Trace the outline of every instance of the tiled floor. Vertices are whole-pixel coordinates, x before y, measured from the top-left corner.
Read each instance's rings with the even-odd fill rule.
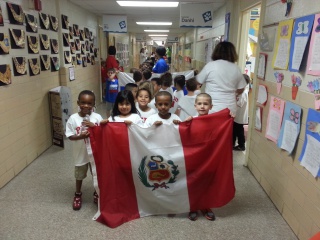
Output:
[[[243,166],[244,156],[242,152],[234,152],[234,172],[236,188],[236,197],[227,205],[219,209],[214,209],[217,219],[213,222],[206,220],[203,216],[194,222],[190,221],[185,213],[175,217],[159,216],[147,217],[129,222],[117,228],[112,229],[92,220],[97,208],[94,204],[92,196],[93,192],[92,182],[89,176],[84,182],[83,189],[83,205],[80,211],[72,211],[72,201],[75,188],[75,181],[73,177],[73,162],[71,157],[69,140],[65,149],[53,146],[44,153],[4,187],[0,191],[0,240],[19,240],[28,239],[41,240],[48,239],[52,240],[59,239],[93,240],[104,239],[112,240],[117,239],[217,239],[229,240],[236,239],[275,240],[273,239],[285,240],[298,239],[276,209],[268,197],[246,167]]]

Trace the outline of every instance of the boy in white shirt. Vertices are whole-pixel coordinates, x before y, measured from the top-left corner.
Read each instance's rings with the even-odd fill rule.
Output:
[[[177,109],[175,113],[176,114],[180,117],[180,119],[184,120],[189,116],[194,116],[198,113],[197,112],[194,105],[196,97],[195,93],[194,92],[196,91],[198,84],[195,78],[192,78],[186,81],[186,87],[188,91],[188,94],[179,99]]]
[[[174,122],[174,120],[176,120],[181,121],[179,117],[175,114],[170,113],[169,110],[171,108],[172,104],[172,96],[169,92],[165,91],[161,91],[156,94],[155,99],[155,105],[158,110],[158,113],[154,114],[147,118],[145,122],[145,126],[149,127],[153,125],[159,126],[162,124],[170,124]]]

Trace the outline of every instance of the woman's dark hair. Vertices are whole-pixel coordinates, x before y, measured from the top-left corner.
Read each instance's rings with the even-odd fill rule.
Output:
[[[180,86],[180,88],[183,88],[184,87],[186,82],[185,77],[184,75],[177,75],[174,79],[174,84],[176,84]]]
[[[161,57],[165,56],[166,55],[166,51],[165,47],[161,46],[158,46],[156,49],[156,53]]]
[[[144,52],[144,48],[141,48],[140,53]]]
[[[84,90],[80,92],[78,96],[78,100],[80,100],[81,96],[86,95],[92,96],[94,100],[95,103],[95,95],[92,91],[88,90]]]
[[[118,108],[118,104],[123,102],[127,102],[130,103],[131,107],[131,109],[130,113],[135,113],[140,115],[140,114],[136,108],[133,95],[131,91],[127,90],[124,90],[119,92],[116,98],[113,109],[111,115],[112,119],[115,120],[114,117],[119,115],[121,114]]]
[[[115,46],[109,46],[108,50],[108,54],[111,55],[115,55],[116,54],[116,50]]]
[[[195,91],[197,88],[198,82],[195,80],[197,79],[193,77],[186,81],[186,87],[188,91]]]
[[[212,54],[211,58],[213,61],[218,60],[225,60],[234,63],[238,60],[238,56],[236,52],[236,50],[234,46],[231,42],[220,42],[215,48]]]

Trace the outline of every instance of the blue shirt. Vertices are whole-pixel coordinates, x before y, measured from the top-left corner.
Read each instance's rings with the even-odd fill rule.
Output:
[[[118,79],[114,79],[111,81],[107,79],[106,84],[106,90],[105,97],[105,101],[108,102],[114,103],[116,99],[117,95],[119,91],[119,86]]]
[[[163,73],[167,71],[168,71],[168,66],[166,62],[163,58],[160,58],[156,63],[152,70],[152,72],[157,73]]]

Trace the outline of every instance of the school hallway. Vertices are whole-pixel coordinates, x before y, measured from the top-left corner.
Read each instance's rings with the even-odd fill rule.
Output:
[[[168,218],[167,215],[146,217],[128,222],[114,229],[92,220],[97,210],[97,206],[93,202],[93,187],[90,173],[84,181],[82,189],[83,202],[81,210],[73,211],[72,205],[75,188],[74,169],[73,161],[71,157],[71,141],[65,140],[65,150],[53,145],[33,162],[16,177],[0,190],[0,240],[22,240],[26,239],[39,240],[49,239],[54,240],[58,239],[95,240],[106,239],[110,240],[123,239],[160,239],[225,239],[286,240],[292,240],[297,238],[263,190],[247,168],[243,166],[244,162],[244,153],[234,151],[234,173],[236,189],[236,196],[230,203],[220,209],[213,209],[216,216],[216,221],[209,221],[200,214],[198,220],[192,223],[187,217],[187,213]],[[105,106],[100,105],[97,112],[101,113]]]

